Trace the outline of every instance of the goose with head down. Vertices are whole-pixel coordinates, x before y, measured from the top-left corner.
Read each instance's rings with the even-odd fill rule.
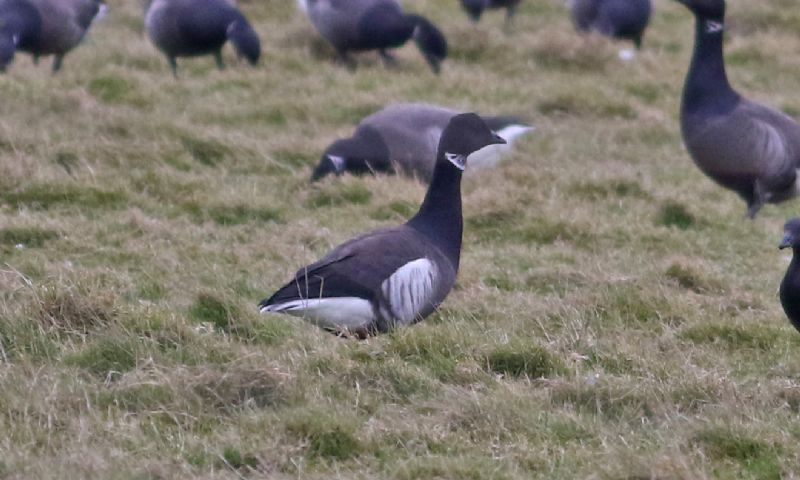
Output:
[[[453,109],[422,103],[401,103],[388,106],[362,120],[351,137],[337,140],[327,148],[312,175],[312,180],[316,181],[330,174],[397,173],[417,178],[427,184],[431,181],[436,161],[437,147],[443,131],[452,117],[460,113]],[[502,155],[508,151],[516,139],[535,129],[515,116],[481,116],[485,123],[508,144],[490,145],[470,155],[470,169],[493,167]]]
[[[162,51],[167,58],[173,73],[177,75],[177,58],[214,54],[218,69],[223,69],[222,47],[230,40],[239,57],[246,59],[252,66],[257,64],[261,54],[261,46],[259,37],[241,11],[229,0],[152,0],[145,15],[145,27],[148,35],[157,48]]]
[[[441,31],[429,20],[419,15],[405,13],[398,0],[305,0],[301,5],[301,10],[305,11],[316,29],[336,50],[340,60],[351,68],[355,68],[355,64],[349,55],[352,52],[377,50],[387,64],[394,64],[395,60],[388,50],[400,47],[413,38],[424,57],[433,71],[438,73],[447,54],[447,42]]]
[[[66,54],[80,44],[98,13],[105,9],[105,5],[98,0],[0,0],[0,71],[4,70],[13,61],[16,51],[31,53],[36,63],[41,56],[54,55],[52,67],[54,73],[61,69]]]

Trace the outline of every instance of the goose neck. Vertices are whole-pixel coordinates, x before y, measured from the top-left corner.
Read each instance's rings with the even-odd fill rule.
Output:
[[[460,187],[462,172],[445,159],[443,153],[440,152],[430,185],[423,202],[418,212],[407,224],[429,238],[449,259],[457,270],[459,263],[463,229],[462,204]]]
[[[726,110],[732,108],[738,102],[739,97],[729,83],[725,67],[723,52],[723,41],[724,23],[723,19],[713,19],[698,16],[696,20],[696,29],[694,50],[686,81],[683,97],[683,110],[690,113],[700,110],[708,109],[715,110]]]

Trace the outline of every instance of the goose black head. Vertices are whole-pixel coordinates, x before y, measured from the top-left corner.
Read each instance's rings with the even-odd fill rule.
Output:
[[[485,2],[482,0],[461,0],[462,6],[467,13],[469,17],[473,22],[477,23],[480,19],[485,8]]]
[[[261,54],[261,45],[259,37],[249,24],[243,17],[231,23],[226,34],[233,44],[236,51],[239,56],[244,58],[252,65],[257,65]]]
[[[791,248],[796,248],[800,247],[800,218],[795,218],[786,222],[784,226],[784,236],[780,245],[779,246],[780,249]]]
[[[312,175],[311,181],[317,181],[330,174],[340,175],[347,171],[356,174],[374,171],[386,171],[391,167],[390,160],[390,153],[382,136],[374,129],[370,127],[361,127],[353,137],[337,140],[327,148]]]
[[[698,17],[706,19],[717,20],[721,21],[725,18],[726,5],[725,0],[674,0],[684,5]]]
[[[487,146],[495,144],[506,144],[507,142],[490,129],[481,117],[473,113],[464,113],[452,117],[443,132],[439,143],[438,154],[439,158],[448,161],[462,171],[466,168],[467,156]]]
[[[418,48],[425,58],[431,69],[438,74],[441,69],[441,63],[448,57],[448,44],[445,36],[434,24],[424,17],[417,15],[408,15],[407,18],[415,25],[412,35]]]

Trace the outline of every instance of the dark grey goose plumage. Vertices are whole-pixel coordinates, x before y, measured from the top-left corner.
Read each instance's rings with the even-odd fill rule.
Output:
[[[291,281],[259,305],[260,312],[279,312],[301,317],[330,331],[352,333],[363,336],[413,324],[431,314],[443,301],[453,287],[459,267],[463,225],[460,187],[462,174],[470,154],[488,145],[504,143],[476,114],[460,114],[451,119],[441,137],[433,179],[418,213],[403,225],[371,232],[340,245],[319,261],[299,270]]]
[[[222,47],[230,40],[239,57],[245,58],[252,66],[257,64],[261,54],[261,45],[259,37],[243,14],[236,6],[233,0],[152,0],[145,14],[145,28],[151,40],[166,56],[174,74],[177,72],[177,58],[206,55],[214,55],[218,68],[223,69]]]
[[[781,283],[779,293],[781,303],[784,310],[792,325],[800,332],[800,218],[794,218],[785,223],[784,230],[784,237],[779,247],[780,249],[791,248],[793,252],[791,262]]]
[[[460,112],[452,109],[421,103],[402,103],[389,106],[365,118],[359,123],[353,136],[335,141],[327,148],[312,175],[312,180],[316,181],[330,174],[398,173],[417,178],[426,183],[430,182],[433,174],[440,137],[451,118]],[[490,145],[470,156],[470,170],[494,166],[502,154],[507,152],[517,138],[532,131],[533,127],[514,116],[483,117],[490,129],[507,141],[507,145]]]
[[[641,47],[644,33],[649,23],[652,11],[651,0],[571,0],[571,14],[574,25],[579,31],[588,32],[593,31],[612,38],[631,40],[637,48]]]
[[[506,8],[506,20],[505,24],[506,28],[510,27],[521,0],[461,0],[462,7],[467,13],[470,19],[474,22],[479,22],[485,10],[500,9]]]
[[[405,13],[398,0],[301,0],[300,4],[301,10],[305,11],[315,28],[336,50],[340,60],[351,68],[355,68],[355,63],[350,56],[350,52],[356,52],[377,50],[386,63],[392,64],[396,63],[389,50],[403,45],[413,39],[433,71],[439,73],[442,61],[447,57],[447,42],[441,31],[429,20],[419,15]]]
[[[64,56],[81,42],[96,16],[106,6],[98,0],[0,0],[0,70],[4,70],[13,61],[16,51],[31,53],[36,63],[41,56],[54,55],[52,70],[56,72],[62,68]]]
[[[722,186],[738,193],[748,204],[748,217],[753,218],[765,203],[776,203],[797,196],[797,169],[800,162],[800,125],[785,114],[744,98],[731,87],[727,77],[723,55],[723,37],[726,6],[724,0],[678,0],[692,11],[696,18],[696,34],[694,51],[683,92],[681,111],[681,125],[683,140],[693,160],[705,174]]]

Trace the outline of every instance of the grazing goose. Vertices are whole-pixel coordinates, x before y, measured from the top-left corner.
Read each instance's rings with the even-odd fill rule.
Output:
[[[356,65],[349,56],[349,52],[378,50],[384,61],[389,64],[394,64],[395,60],[387,50],[400,47],[413,38],[432,70],[438,73],[442,62],[447,56],[447,43],[443,34],[428,20],[422,16],[404,13],[398,0],[304,0],[300,8],[306,12],[315,28],[336,50],[341,61],[353,69]]]
[[[98,0],[0,0],[0,70],[4,70],[13,60],[15,51],[23,51],[32,54],[36,63],[40,56],[55,55],[52,69],[55,73],[61,69],[65,55],[80,43],[99,11],[106,7]]]
[[[256,65],[262,52],[259,38],[244,16],[230,0],[153,0],[145,14],[145,28],[151,40],[166,56],[174,75],[177,74],[177,57],[197,56],[213,54],[219,69],[223,69],[222,49],[225,43],[230,40],[239,56],[244,58],[252,65]]]
[[[800,162],[800,126],[785,114],[741,97],[728,83],[723,56],[723,39],[725,8],[725,0],[676,0],[689,8],[696,16],[696,34],[694,51],[683,92],[681,111],[681,125],[683,140],[693,160],[704,173],[722,186],[735,191],[748,203],[747,217],[754,218],[764,203],[776,203],[794,197],[797,193],[797,169]]]
[[[299,270],[291,281],[259,305],[260,312],[280,312],[301,317],[328,330],[339,333],[353,333],[361,337],[415,323],[432,313],[453,287],[459,267],[463,223],[460,187],[462,174],[470,154],[488,145],[505,143],[502,139],[492,132],[478,115],[460,114],[452,118],[443,132],[438,146],[437,161],[431,185],[417,214],[402,226],[373,231],[340,245],[319,261]]]
[[[784,236],[779,249],[792,248],[793,252],[792,259],[784,278],[780,286],[780,298],[784,311],[794,327],[800,331],[800,218],[796,218],[786,222],[784,229]]]
[[[609,37],[621,39],[632,40],[637,49],[641,48],[643,34],[649,22],[652,9],[651,0],[571,0],[571,13],[574,25],[579,31],[586,32],[594,31]],[[624,59],[631,59],[635,54],[633,50],[624,50],[620,52],[620,57]]]
[[[312,181],[316,181],[332,173],[339,175],[348,172],[356,174],[381,172],[388,173],[400,173],[418,178],[427,183],[431,181],[436,161],[437,148],[442,132],[451,118],[460,112],[438,106],[414,103],[403,103],[389,106],[367,117],[361,121],[352,137],[336,141],[327,148],[312,175]],[[507,151],[516,138],[534,129],[511,115],[498,117],[482,117],[488,126],[502,138],[507,141],[507,145],[494,145],[484,148],[470,156],[471,169],[495,166],[501,154]]]
[[[510,27],[517,8],[521,0],[461,0],[462,7],[467,13],[470,19],[475,23],[479,22],[484,11],[488,9],[497,9],[506,8],[506,28]]]

